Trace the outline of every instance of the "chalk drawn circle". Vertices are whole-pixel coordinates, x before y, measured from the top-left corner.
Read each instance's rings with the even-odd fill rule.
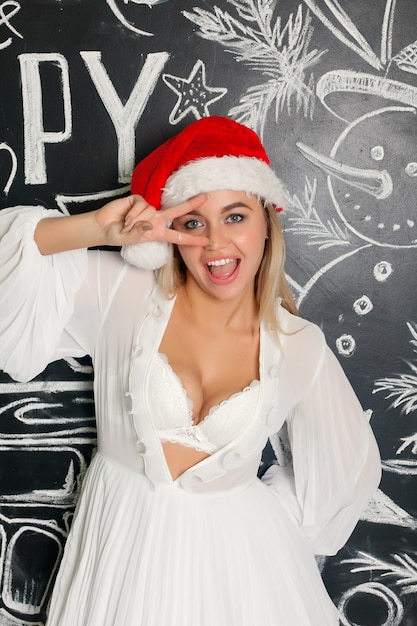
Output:
[[[379,626],[400,626],[404,613],[403,605],[394,592],[380,583],[376,582],[364,583],[348,590],[341,598],[338,607],[341,617],[341,623],[345,626],[365,626],[357,622],[352,622],[346,615],[349,603],[357,594],[361,594],[370,595],[381,599],[385,604],[387,611],[387,619]]]
[[[410,177],[417,177],[417,162],[411,162],[406,165],[405,170],[406,175]]]
[[[362,316],[367,315],[373,308],[372,302],[368,296],[364,295],[357,299],[353,304],[353,309],[357,315]]]
[[[336,339],[336,348],[338,352],[341,356],[347,357],[351,357],[355,353],[356,347],[356,341],[350,334],[344,334]]]
[[[371,148],[370,153],[372,159],[376,161],[380,161],[384,158],[385,154],[385,152],[383,146],[375,146]]]
[[[350,124],[346,128],[336,141],[330,153],[331,159],[341,164],[342,170],[337,177],[331,174],[328,177],[329,191],[336,209],[344,224],[361,239],[380,246],[396,248],[417,248],[417,230],[415,200],[417,196],[417,173],[414,169],[414,165],[417,161],[417,140],[416,109],[412,107],[386,107],[360,117]],[[349,167],[354,169],[354,175],[348,176]],[[378,146],[374,143],[377,137],[379,142]],[[375,155],[382,158],[376,160]],[[401,146],[398,138],[401,137]]]
[[[391,276],[393,272],[393,268],[391,263],[386,261],[380,261],[375,265],[373,270],[374,278],[379,282],[384,282]]]

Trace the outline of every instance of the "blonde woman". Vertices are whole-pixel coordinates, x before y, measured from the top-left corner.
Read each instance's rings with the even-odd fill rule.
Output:
[[[283,201],[282,187],[255,132],[227,118],[211,117],[196,121],[145,158],[132,175],[132,195],[112,202],[97,211],[69,217],[37,207],[10,208],[0,213],[1,321],[1,367],[17,380],[30,380],[51,361],[65,355],[92,355],[99,449],[88,470],[51,602],[47,626],[337,626],[339,617],[321,581],[314,555],[333,554],[345,543],[381,477],[377,445],[356,396],[318,328],[297,315],[284,275],[285,247],[277,215]],[[293,464],[283,467],[273,464],[260,481],[256,474],[264,445],[284,425],[288,429]],[[100,245],[122,246],[122,253],[85,250]]]

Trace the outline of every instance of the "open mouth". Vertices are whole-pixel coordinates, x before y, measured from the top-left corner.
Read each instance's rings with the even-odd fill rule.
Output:
[[[239,264],[239,259],[233,258],[223,258],[207,262],[206,266],[210,275],[218,280],[226,280],[230,278],[235,272]]]

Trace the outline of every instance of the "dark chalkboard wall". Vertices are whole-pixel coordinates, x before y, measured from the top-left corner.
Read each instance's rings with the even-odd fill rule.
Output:
[[[417,624],[417,421],[417,274],[415,270],[417,235],[417,6],[415,0],[306,0],[300,2],[259,0],[180,1],[101,0],[0,0],[0,208],[20,204],[38,204],[72,213],[90,210],[112,196],[125,195],[133,164],[162,141],[194,119],[211,114],[228,115],[256,129],[262,135],[274,167],[288,188],[288,203],[282,218],[288,244],[288,277],[302,314],[320,324],[360,397],[380,444],[384,468],[382,484],[346,547],[337,556],[320,562],[324,580],[346,626],[411,626]],[[90,361],[69,359],[52,365],[31,383],[17,384],[3,374],[0,379],[0,625],[42,624],[82,478],[94,448],[94,412]],[[265,452],[265,464],[272,460],[277,441],[272,440]]]

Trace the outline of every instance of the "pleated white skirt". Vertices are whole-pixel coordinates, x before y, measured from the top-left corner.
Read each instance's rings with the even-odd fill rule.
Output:
[[[259,479],[242,491],[232,493],[200,494],[190,493],[173,484],[153,488],[147,478],[134,473],[102,455],[97,453],[89,469],[52,598],[47,626],[337,626],[337,611],[326,593],[314,559],[300,531],[292,522],[274,494]]]

